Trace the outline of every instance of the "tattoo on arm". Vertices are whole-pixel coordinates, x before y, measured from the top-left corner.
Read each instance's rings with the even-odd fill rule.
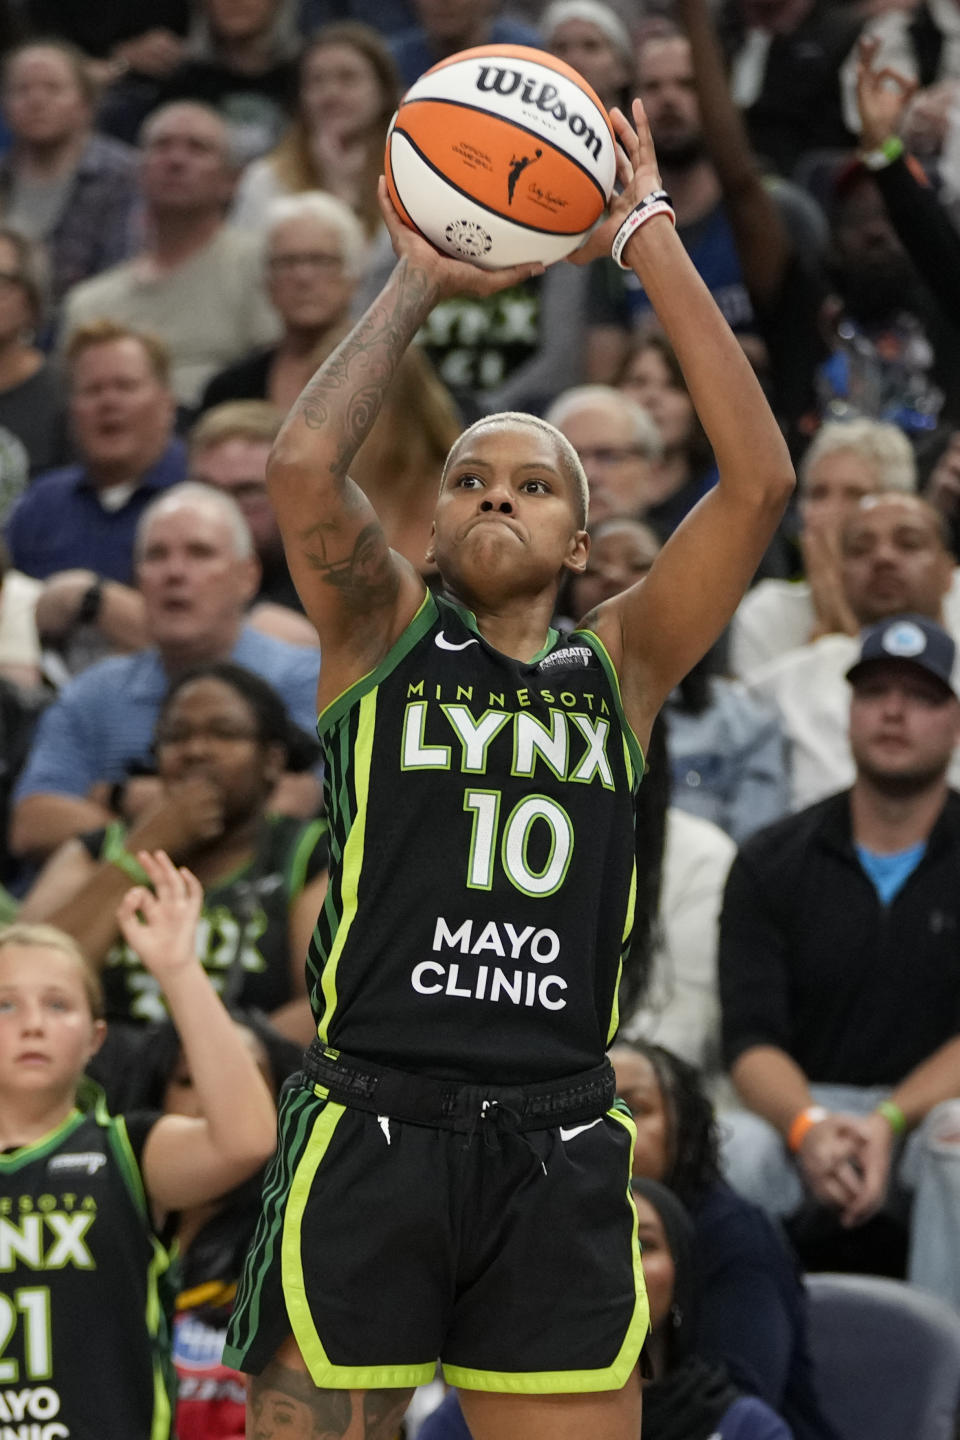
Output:
[[[371,1391],[321,1390],[314,1385],[309,1375],[274,1360],[262,1374],[251,1379],[247,1433],[249,1440],[287,1440],[291,1434],[309,1436],[311,1440],[342,1440],[349,1433],[352,1440],[394,1440],[410,1398],[409,1390],[377,1390]]]
[[[391,602],[396,594],[397,578],[389,559],[389,551],[380,523],[373,520],[354,537],[350,554],[337,553],[334,538],[341,529],[336,523],[320,521],[302,531],[303,554],[311,568],[320,574],[327,584],[339,591],[345,603],[359,611],[373,609]]]
[[[343,478],[352,458],[371,429],[396,366],[428,312],[431,290],[427,276],[401,260],[397,268],[397,286],[391,295],[374,306],[309,382],[291,411],[290,421],[300,419],[309,430],[340,426],[342,433],[331,468],[331,474]]]

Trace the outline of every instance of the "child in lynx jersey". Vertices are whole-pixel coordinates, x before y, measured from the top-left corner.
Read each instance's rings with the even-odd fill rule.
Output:
[[[165,853],[138,856],[155,890],[130,890],[118,911],[123,934],[159,982],[178,1026],[200,1101],[203,1119],[145,1113],[114,1118],[82,1072],[104,1037],[99,986],[72,939],[49,926],[13,925],[0,935],[0,1433],[42,1435],[53,1440],[167,1440],[171,1433],[172,1404],[164,1277],[170,1259],[154,1228],[163,1215],[212,1200],[256,1170],[272,1149],[275,1108],[251,1053],[214,992],[193,951],[202,891],[193,875],[174,867]]]
[[[267,475],[291,571],[324,648],[318,700],[330,837],[330,883],[310,948],[307,978],[319,1035],[280,1104],[280,1149],[264,1184],[262,1213],[231,1320],[225,1359],[252,1374],[250,1435],[281,1440],[295,1414],[305,1433],[388,1440],[414,1387],[432,1377],[437,1359],[459,1391],[473,1440],[637,1440],[642,1415],[636,1366],[648,1324],[629,1184],[631,1117],[616,1105],[606,1049],[616,1031],[618,981],[635,896],[633,799],[652,722],[665,697],[727,624],[773,533],[794,482],[785,446],[752,372],[671,226],[642,107],[634,107],[635,130],[615,111],[623,192],[580,258],[608,248],[615,231],[677,353],[719,465],[720,481],[666,543],[643,582],[603,603],[563,640],[551,626],[561,577],[588,565],[587,477],[571,441],[532,415],[494,415],[475,423],[456,442],[444,468],[429,549],[445,588],[434,598],[415,568],[388,548],[374,509],[347,473],[400,358],[437,301],[456,293],[487,295],[525,278],[532,267],[486,272],[437,252],[380,198],[399,262],[382,293],[305,389],[276,441]],[[576,440],[596,455],[612,438],[602,431]]]

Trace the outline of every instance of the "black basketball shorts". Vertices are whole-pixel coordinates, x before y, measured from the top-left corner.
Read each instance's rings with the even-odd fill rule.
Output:
[[[265,1179],[260,1221],[247,1259],[224,1350],[225,1364],[259,1374],[292,1330],[315,1384],[323,1388],[404,1388],[429,1382],[440,1359],[447,1381],[464,1389],[531,1394],[588,1392],[622,1388],[637,1363],[649,1322],[629,1181],[634,1135],[632,1119],[619,1101],[588,1119],[566,1117],[546,1128],[525,1128],[508,1105],[482,1099],[466,1128],[433,1126],[331,1099],[330,1088],[298,1075],[280,1099],[278,1151]]]

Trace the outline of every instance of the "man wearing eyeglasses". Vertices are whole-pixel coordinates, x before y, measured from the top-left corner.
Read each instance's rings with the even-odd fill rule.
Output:
[[[595,525],[615,515],[641,519],[658,497],[654,490],[653,467],[662,455],[662,445],[657,427],[648,412],[636,402],[616,389],[601,385],[578,386],[561,393],[545,417],[564,434],[577,451],[589,483],[591,524]]]

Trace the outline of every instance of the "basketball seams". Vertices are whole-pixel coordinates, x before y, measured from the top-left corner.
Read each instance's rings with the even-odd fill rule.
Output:
[[[411,136],[404,131],[394,131],[391,135],[391,145],[394,134],[399,134],[407,143],[426,167],[431,171],[452,191],[478,209],[500,220],[506,221],[511,227],[533,234],[553,238],[576,238],[585,234],[592,227],[588,226],[583,230],[550,230],[541,226],[528,224],[511,215],[505,215],[491,206],[486,204],[454,181],[426,156]],[[432,244],[436,244],[428,235],[423,236]],[[421,235],[425,233],[418,227],[414,226]]]
[[[593,187],[601,200],[601,215],[608,201],[602,185],[591,170],[565,148],[535,129],[516,120],[497,115],[481,106],[469,102],[443,97],[428,97],[424,96],[408,102],[395,117],[391,136],[399,131],[417,150],[434,171],[457,189],[462,189],[434,164],[430,162],[402,124],[403,110],[414,109],[421,106],[440,105],[470,111],[510,130],[524,133],[539,144],[549,146],[552,151],[574,166]],[[574,232],[542,230],[544,234],[584,233],[581,228]],[[504,213],[501,218],[519,224],[512,213]],[[535,230],[541,229],[536,226],[523,226]],[[461,191],[474,199],[469,193]],[[590,221],[588,227],[596,221]]]

